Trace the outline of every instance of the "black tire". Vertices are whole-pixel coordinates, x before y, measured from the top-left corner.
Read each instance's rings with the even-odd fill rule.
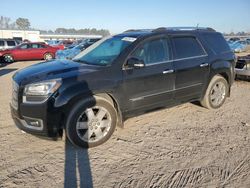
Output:
[[[117,112],[113,105],[106,99],[98,96],[94,96],[96,97],[82,101],[81,101],[75,105],[73,107],[68,116],[65,128],[66,130],[66,135],[68,138],[74,145],[85,148],[89,148],[94,147],[100,145],[105,142],[110,138],[114,131],[117,123]],[[80,137],[77,131],[77,122],[79,118],[86,109],[88,108],[95,107],[93,106],[98,106],[104,108],[109,112],[111,119],[111,125],[108,131],[105,136],[101,139],[95,142],[87,142],[80,138]],[[89,124],[88,126],[88,131],[89,129]]]
[[[49,60],[53,59],[53,55],[50,53],[45,53],[44,55],[44,59],[45,61],[49,61]]]
[[[203,107],[210,109],[216,109],[222,106],[224,103],[226,99],[227,96],[228,98],[229,89],[229,85],[225,78],[219,75],[215,75],[211,80],[206,90],[206,92],[203,98],[200,102]],[[224,96],[223,94],[221,95],[225,97],[224,98],[222,97],[220,101],[217,105],[215,105],[212,99],[213,88],[216,87],[217,87],[218,84],[221,84],[225,86],[225,92]]]
[[[7,63],[13,63],[14,61],[14,59],[12,55],[10,54],[5,54],[3,57],[4,62]]]

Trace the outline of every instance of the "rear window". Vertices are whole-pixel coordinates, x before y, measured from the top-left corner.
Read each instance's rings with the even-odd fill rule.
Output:
[[[15,41],[7,41],[7,45],[10,46],[16,46],[16,45]]]
[[[4,41],[0,41],[0,46],[4,46]]]
[[[229,46],[224,38],[222,34],[218,33],[212,33],[210,34],[204,34],[204,38],[208,44],[212,49],[212,51],[216,54],[218,54],[231,51]]]
[[[175,49],[175,58],[178,59],[193,57],[204,55],[205,55],[205,52],[200,44],[195,37],[187,36],[183,37],[174,37],[173,40],[174,45]]]

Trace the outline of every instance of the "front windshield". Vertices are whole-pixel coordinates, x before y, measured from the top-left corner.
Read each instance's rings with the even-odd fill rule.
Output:
[[[126,37],[121,37],[115,36],[113,37],[109,37],[101,40],[97,42],[78,55],[72,60],[76,61],[95,65],[107,65],[112,63],[115,58],[117,58],[122,51],[133,42],[137,39],[136,38]]]

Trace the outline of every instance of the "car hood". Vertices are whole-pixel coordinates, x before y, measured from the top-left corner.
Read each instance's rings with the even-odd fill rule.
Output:
[[[13,75],[13,80],[19,85],[24,85],[45,80],[60,78],[63,78],[67,76],[70,76],[69,72],[73,72],[77,74],[80,73],[81,75],[96,71],[97,71],[101,68],[98,66],[94,66],[80,63],[72,61],[66,60],[55,60],[53,61],[43,62],[30,66],[15,73],[14,77]]]

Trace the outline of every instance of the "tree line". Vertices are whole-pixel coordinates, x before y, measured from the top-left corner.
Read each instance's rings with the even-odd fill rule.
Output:
[[[88,28],[81,29],[69,28],[58,28],[53,31],[54,30],[43,30],[35,29],[38,30],[42,33],[49,34],[90,34],[106,36],[111,34],[110,33],[109,30],[104,29]],[[0,16],[0,29],[19,29],[26,30],[33,29],[35,28],[31,28],[31,24],[28,18],[18,18],[14,21],[11,20],[11,18],[2,16]]]

